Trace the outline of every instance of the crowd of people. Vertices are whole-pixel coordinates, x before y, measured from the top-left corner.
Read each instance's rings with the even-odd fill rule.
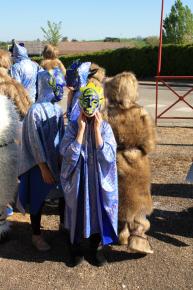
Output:
[[[41,217],[44,204],[52,191],[59,201],[60,229],[64,230],[69,239],[70,265],[75,266],[81,263],[85,255],[83,244],[88,241],[87,248],[95,265],[100,266],[107,262],[102,250],[103,245],[120,243],[128,245],[129,251],[144,253],[154,253],[146,234],[151,225],[147,217],[153,209],[150,188],[151,179],[148,155],[155,147],[155,129],[151,118],[144,108],[136,103],[138,95],[138,82],[134,74],[130,72],[123,72],[111,78],[105,78],[105,70],[101,67],[94,63],[76,60],[66,69],[57,57],[57,49],[50,45],[46,45],[42,53],[43,59],[40,65],[31,60],[23,43],[18,44],[14,42],[10,52],[0,49],[0,113],[1,117],[0,132],[0,237],[6,236],[8,225],[6,221],[8,203],[14,200],[15,191],[17,192],[16,203],[18,209],[23,213],[28,209],[30,214],[32,233],[32,243],[38,251],[47,251],[51,248],[41,233]],[[63,98],[65,90],[68,91],[67,102],[67,112],[63,112],[60,102]],[[64,122],[66,116],[68,121]]]

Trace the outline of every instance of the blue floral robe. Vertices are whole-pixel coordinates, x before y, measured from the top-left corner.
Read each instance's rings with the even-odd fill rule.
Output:
[[[71,105],[68,109],[67,107],[67,114],[69,121],[76,121],[78,118],[80,114],[79,97],[81,93],[80,90],[78,90],[74,92]]]
[[[21,46],[17,44],[14,45],[13,54],[13,58],[15,63],[11,66],[11,71],[10,69],[11,76],[24,86],[24,87],[28,92],[32,102],[35,102],[36,94],[36,86],[37,76],[38,72],[42,70],[42,68],[36,63],[30,60],[30,58],[28,57],[26,48]]]
[[[36,214],[40,208],[49,191],[53,188],[53,185],[45,184],[44,183],[40,184],[41,180],[40,171],[37,167],[38,163],[47,163],[48,166],[58,185],[60,182],[60,165],[61,157],[59,151],[59,145],[64,134],[64,127],[63,110],[56,102],[52,102],[55,96],[52,89],[48,84],[49,75],[47,71],[41,71],[38,76],[39,83],[38,90],[38,94],[39,96],[37,102],[31,106],[23,122],[21,147],[19,167],[19,175],[21,182],[19,187],[18,200],[17,204],[19,209],[23,212],[28,202],[30,201],[30,213]],[[33,182],[39,183],[38,189],[29,196],[30,186],[33,192]]]
[[[103,244],[107,244],[117,242],[118,199],[117,171],[116,162],[116,142],[110,125],[104,121],[101,126],[101,132],[103,140],[103,147],[96,149],[93,127],[93,120],[86,126],[83,145],[80,145],[76,140],[78,130],[78,126],[77,122],[72,122],[68,125],[60,147],[60,151],[63,156],[63,160],[61,174],[61,180],[66,204],[65,213],[65,227],[70,230],[71,243],[78,242],[83,238],[87,238],[96,233],[100,233]]]

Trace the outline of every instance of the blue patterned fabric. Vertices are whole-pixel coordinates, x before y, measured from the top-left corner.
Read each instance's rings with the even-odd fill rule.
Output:
[[[72,87],[76,90],[83,86],[86,86],[90,68],[91,64],[91,62],[85,62],[81,63],[80,60],[77,60],[73,62],[70,67],[67,68],[66,75],[66,79],[67,85],[68,87]]]
[[[38,166],[35,166],[23,174],[21,175],[20,180],[18,192],[19,199],[17,203],[17,205],[19,205],[22,212],[25,213],[25,209],[29,203],[29,210],[30,214],[37,214],[39,210],[42,206],[46,197],[49,193],[55,186],[55,185],[46,184],[43,180],[41,173],[41,172]]]
[[[72,87],[74,88],[74,92],[72,100],[72,102],[67,108],[67,116],[69,121],[73,121],[77,119],[80,113],[80,109],[78,101],[78,98],[80,94],[79,90],[81,86],[82,87],[86,86],[88,79],[89,72],[90,70],[91,62],[87,62],[81,63],[80,60],[75,60],[69,68],[67,68],[66,75],[66,82],[68,87]]]
[[[107,244],[117,242],[118,199],[117,173],[116,162],[116,142],[110,125],[104,121],[101,126],[101,132],[103,140],[103,147],[96,149],[93,125],[93,120],[86,125],[84,141],[81,146],[76,140],[78,130],[78,126],[77,122],[71,122],[67,128],[60,147],[60,151],[63,157],[61,176],[61,183],[63,188],[66,205],[65,212],[65,226],[70,232],[71,242],[79,242],[83,238],[87,238],[96,233],[100,233],[103,244]],[[81,234],[77,236],[76,230],[77,220],[81,223],[82,230]],[[82,206],[80,211],[78,211],[80,199]]]
[[[69,121],[76,121],[78,118],[80,114],[81,108],[80,110],[79,101],[79,97],[81,94],[80,90],[76,91],[74,91],[71,105],[67,110],[67,116]]]
[[[37,73],[43,69],[36,63],[30,60],[28,56],[26,48],[17,44],[14,44],[13,51],[13,58],[14,64],[12,65],[10,70],[11,76],[24,86],[24,87],[28,92],[32,102],[35,102],[36,94],[36,87]]]
[[[38,101],[32,105],[23,121],[22,136],[21,153],[20,151],[19,175],[22,182],[22,176],[28,172],[37,165],[43,162],[47,164],[57,184],[60,183],[60,160],[59,145],[61,142],[64,132],[64,127],[63,112],[60,106],[56,102],[55,95],[52,88],[49,83],[50,75],[47,70],[38,74],[38,93],[39,91]],[[29,194],[30,190],[24,190],[25,188],[19,192],[19,196],[20,204],[22,200],[26,200],[25,194]],[[37,211],[41,200],[37,198],[36,203],[37,207]],[[25,204],[21,204],[21,205],[25,208]],[[47,195],[43,191],[43,195]],[[65,85],[64,81],[63,85]]]
[[[53,69],[48,71],[46,70],[39,72],[37,78],[38,97],[37,102],[57,102],[61,100],[63,98],[64,94],[64,88],[66,84],[65,77],[61,70],[57,67]]]

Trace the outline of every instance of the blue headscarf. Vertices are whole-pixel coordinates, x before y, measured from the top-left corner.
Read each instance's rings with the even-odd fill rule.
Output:
[[[83,63],[78,59],[79,60],[75,60],[67,69],[66,74],[66,82],[68,87],[72,87],[76,90],[83,86],[86,86],[88,79],[89,72],[91,64],[91,62],[83,62]]]
[[[64,94],[64,88],[66,85],[66,83],[64,75],[61,70],[57,67],[48,71],[46,70],[39,73],[38,74],[38,97],[37,102],[57,102],[61,100],[63,98]]]

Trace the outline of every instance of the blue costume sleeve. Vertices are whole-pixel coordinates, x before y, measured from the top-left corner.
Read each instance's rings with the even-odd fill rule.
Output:
[[[20,83],[22,83],[20,71],[20,65],[19,67],[17,63],[13,65],[12,65],[10,69],[10,71],[11,77],[18,81]]]
[[[37,164],[41,162],[46,162],[46,158],[43,146],[39,135],[37,126],[38,122],[38,115],[32,110],[28,113],[27,117],[24,122],[23,133],[24,135],[25,133],[25,138],[28,144],[28,149],[31,153],[34,159],[36,160]]]
[[[101,133],[103,141],[103,145],[97,149],[97,156],[99,175],[100,180],[102,188],[107,192],[113,192],[114,190],[117,191],[117,178],[116,157],[116,143],[113,132],[111,127],[108,123],[104,121],[102,124]]]
[[[81,144],[80,144],[76,141],[77,133],[77,128],[73,126],[73,123],[70,123],[67,127],[66,131],[62,140],[60,147],[60,152],[63,157],[63,168],[65,167],[66,176],[65,177],[66,179],[68,175],[69,176],[76,166],[77,163],[80,156],[81,148]]]
[[[98,148],[97,151],[97,155],[99,163],[111,163],[115,161],[116,157],[116,147],[117,147],[113,132],[111,127],[107,122],[103,122],[102,127],[101,133],[103,141],[103,145]]]

